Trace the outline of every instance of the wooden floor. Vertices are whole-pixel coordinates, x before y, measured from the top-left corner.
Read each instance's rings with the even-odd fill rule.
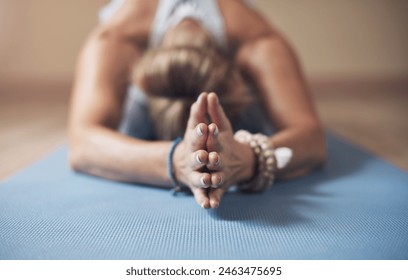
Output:
[[[312,83],[317,107],[325,127],[329,130],[341,136],[404,169],[408,171],[408,87],[406,82],[372,82],[368,83],[324,82]],[[14,173],[18,170],[34,162],[66,141],[66,124],[70,86],[69,82],[39,82],[33,83],[1,83],[0,88],[0,180]]]
[[[345,138],[367,150],[375,154],[408,171],[408,80],[400,80],[398,81],[381,81],[335,82],[313,83],[314,92],[316,104],[322,120],[327,129]]]
[[[0,180],[10,175],[20,169],[34,162],[66,141],[66,123],[69,93],[70,87],[69,83],[64,82],[46,83],[32,83],[31,82],[18,84],[12,83],[6,85],[5,83],[0,84]]]

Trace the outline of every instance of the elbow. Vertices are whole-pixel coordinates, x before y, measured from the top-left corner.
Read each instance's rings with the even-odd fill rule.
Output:
[[[78,133],[73,133],[75,132],[71,129],[69,132],[69,146],[68,159],[68,163],[71,169],[77,172],[85,172],[85,168],[87,159],[86,152],[87,149],[85,143],[84,137],[80,137],[79,138]]]
[[[68,155],[68,162],[71,169],[77,172],[84,172],[84,165],[85,157],[83,152],[82,152],[80,147],[77,146],[79,145],[71,145]]]

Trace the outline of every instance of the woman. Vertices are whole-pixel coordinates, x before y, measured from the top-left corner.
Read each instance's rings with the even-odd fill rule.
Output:
[[[106,21],[98,26],[89,37],[80,55],[73,92],[69,122],[70,152],[70,163],[75,170],[115,180],[163,186],[182,185],[190,188],[198,204],[205,208],[217,208],[226,189],[237,184],[243,190],[258,191],[270,186],[274,178],[290,178],[306,174],[324,163],[326,156],[324,135],[295,54],[284,37],[243,1],[218,0],[204,1],[197,0],[153,1],[128,0],[112,2],[118,8]],[[273,124],[276,131],[272,136],[254,135],[247,132],[234,132],[245,121],[251,125],[253,132],[263,132],[259,125],[264,123]],[[130,95],[124,105],[130,79],[144,91],[147,102],[138,102],[138,94]],[[264,121],[244,113],[252,111],[247,106],[258,100],[266,114]],[[182,134],[182,140],[170,141]],[[146,132],[149,127],[153,128],[151,134]]]

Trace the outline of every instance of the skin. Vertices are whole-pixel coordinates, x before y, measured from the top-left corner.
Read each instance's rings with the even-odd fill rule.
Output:
[[[216,93],[202,93],[192,107],[190,118],[188,122],[186,135],[183,142],[176,147],[174,159],[174,164],[176,172],[176,178],[185,185],[189,186],[195,196],[197,202],[204,208],[218,208],[222,196],[229,187],[239,182],[248,180],[253,176],[254,156],[250,147],[234,140],[232,126],[219,102]],[[208,125],[206,123],[206,113],[210,116],[212,123]],[[190,153],[190,161],[186,162],[183,157]],[[199,171],[205,166],[210,173]],[[193,136],[190,132],[194,129]]]
[[[70,109],[69,123],[70,163],[74,170],[118,181],[135,182],[158,186],[169,187],[171,183],[167,175],[167,158],[171,145],[168,141],[148,141],[132,138],[117,132],[123,108],[123,104],[132,68],[146,49],[151,25],[155,15],[157,1],[127,0],[122,7],[108,22],[97,27],[91,34],[82,50],[78,61]],[[274,147],[290,147],[294,156],[287,166],[277,172],[277,178],[291,178],[303,175],[322,165],[326,158],[326,147],[323,132],[314,108],[311,97],[295,53],[286,39],[258,14],[240,1],[218,0],[219,6],[224,19],[231,57],[252,84],[258,89],[260,100],[278,132],[268,139]],[[215,93],[203,93],[192,106],[184,139],[175,149],[173,166],[177,180],[190,188],[198,204],[204,208],[217,208],[224,193],[233,184],[250,179],[254,171],[254,156],[249,146],[234,140],[230,122],[226,117]],[[198,23],[186,20],[166,34],[163,44],[182,44],[198,34],[207,36]],[[211,123],[206,122],[206,114],[210,115]]]

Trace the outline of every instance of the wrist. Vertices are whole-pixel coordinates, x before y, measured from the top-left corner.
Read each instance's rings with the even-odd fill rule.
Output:
[[[238,183],[243,182],[250,181],[254,176],[256,172],[256,158],[254,153],[252,149],[249,144],[245,143],[237,143],[239,144],[238,148],[241,152],[242,158],[243,165],[242,163],[242,169],[240,173],[239,171],[238,178]]]
[[[268,188],[273,184],[274,177],[274,165],[275,161],[274,156],[274,150],[271,143],[266,135],[258,134],[252,134],[245,130],[241,130],[235,133],[234,138],[239,142],[249,144],[252,150],[254,155],[256,168],[255,173],[251,179],[245,182],[241,182],[238,187],[244,191],[262,191]]]
[[[183,142],[181,138],[177,138],[179,139],[174,140],[172,144],[169,152],[168,165],[168,177],[170,180],[174,188],[178,188],[179,187],[181,182],[180,179],[180,171],[179,173],[180,168],[178,164],[181,161],[178,159],[180,156],[180,148],[182,148],[182,142]]]

